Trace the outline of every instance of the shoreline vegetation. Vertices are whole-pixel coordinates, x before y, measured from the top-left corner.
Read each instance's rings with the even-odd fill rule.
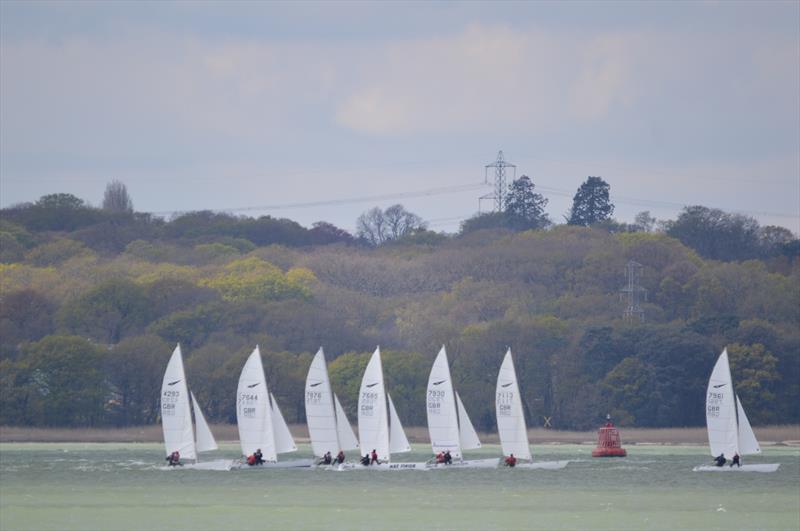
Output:
[[[84,442],[89,443],[155,443],[164,441],[160,424],[119,428],[52,428],[0,426],[0,443]],[[707,445],[706,427],[646,428],[632,428],[620,427],[623,445]],[[581,444],[592,445],[596,443],[596,431],[569,431],[535,428],[528,430],[530,443],[535,445],[558,444]],[[754,428],[762,446],[800,446],[800,425],[768,425]],[[220,443],[238,441],[237,426],[230,424],[213,424],[211,428]],[[409,427],[405,430],[411,443],[425,443],[429,441],[425,427]],[[297,443],[309,443],[306,425],[294,424],[289,427]],[[480,439],[485,444],[499,444],[497,433],[479,433]]]

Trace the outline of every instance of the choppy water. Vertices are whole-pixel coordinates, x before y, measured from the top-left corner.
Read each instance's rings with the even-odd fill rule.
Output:
[[[762,456],[747,462],[781,462],[778,473],[693,473],[692,466],[711,460],[703,447],[629,447],[628,459],[591,459],[589,446],[534,446],[537,460],[573,459],[567,468],[559,471],[510,469],[383,472],[261,469],[220,472],[179,469],[162,471],[163,447],[157,444],[1,444],[0,449],[0,529],[7,531],[22,529],[50,530],[84,529],[111,530],[152,529],[564,529],[800,529],[800,448],[767,448]],[[428,456],[428,445],[415,445],[414,452],[397,460],[425,460]],[[238,445],[226,444],[208,458],[237,457]],[[471,455],[487,457],[499,455],[498,447],[489,445]],[[308,446],[287,458],[311,456]]]

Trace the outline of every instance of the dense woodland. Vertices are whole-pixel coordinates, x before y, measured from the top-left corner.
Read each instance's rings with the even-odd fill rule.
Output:
[[[308,229],[290,220],[206,212],[185,213],[168,220],[135,212],[123,184],[109,185],[103,207],[96,208],[69,194],[54,194],[0,211],[0,424],[49,426],[132,425],[157,422],[162,373],[176,342],[183,347],[189,382],[212,422],[235,422],[235,390],[242,364],[256,344],[260,345],[267,378],[288,421],[304,422],[303,393],[305,375],[314,352],[324,346],[334,387],[353,420],[361,374],[376,344],[382,348],[387,385],[405,425],[425,425],[424,391],[430,366],[441,344],[446,344],[456,385],[478,429],[494,430],[494,385],[505,348],[513,349],[529,425],[538,426],[547,415],[556,429],[593,428],[607,412],[628,426],[691,426],[704,424],[704,395],[708,374],[724,345],[729,348],[735,386],[754,424],[800,422],[800,245],[790,230],[761,226],[752,218],[699,206],[688,207],[674,220],[658,222],[643,212],[634,225],[614,222],[606,182],[590,177],[578,192],[565,224],[555,224],[542,212],[546,201],[524,177],[512,183],[505,212],[478,215],[464,222],[458,234],[437,234],[402,206],[366,211],[359,219],[355,236],[323,221]],[[644,322],[623,320],[624,268],[630,259],[643,265],[642,284],[647,290]]]

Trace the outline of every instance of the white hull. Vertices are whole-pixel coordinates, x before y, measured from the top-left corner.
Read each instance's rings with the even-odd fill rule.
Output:
[[[780,465],[779,463],[775,463],[771,464],[746,464],[739,467],[731,467],[727,464],[721,467],[710,465],[702,465],[694,467],[692,471],[699,472],[754,472],[769,473],[777,471]]]
[[[491,459],[469,460],[454,461],[449,465],[441,463],[431,463],[427,465],[428,468],[433,469],[450,469],[473,468],[496,468],[501,460],[498,458],[489,458]]]
[[[292,460],[276,462],[268,462],[261,465],[249,465],[240,461],[234,468],[239,469],[275,469],[298,468],[308,468],[315,465],[315,461],[312,459],[300,459],[296,460]]]
[[[379,464],[366,466],[359,463],[344,463],[343,465],[339,465],[335,470],[365,470],[384,471],[407,470],[428,470],[427,463],[421,462],[395,462],[393,463],[381,463]]]
[[[221,471],[229,471],[234,465],[235,461],[227,459],[229,460],[220,460],[204,461],[197,463],[187,463],[177,466],[166,466],[160,468],[163,470],[181,470],[185,469],[190,470]]]
[[[560,460],[558,461],[530,462],[531,463],[517,463],[514,468],[530,469],[553,470],[559,470],[565,468],[569,462],[569,460]]]

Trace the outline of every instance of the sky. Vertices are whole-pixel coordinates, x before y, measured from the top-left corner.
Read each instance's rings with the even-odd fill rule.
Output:
[[[69,192],[99,206],[107,182],[124,181],[137,209],[169,217],[176,212],[206,209],[291,218],[306,226],[322,219],[352,231],[357,217],[368,208],[401,203],[438,231],[456,232],[461,221],[493,205],[477,198],[493,193],[484,171],[501,149],[517,176],[528,175],[548,201],[547,211],[555,222],[563,222],[577,188],[589,176],[600,176],[610,184],[616,219],[631,223],[636,213],[647,210],[658,219],[674,219],[685,205],[703,205],[753,216],[763,225],[780,225],[800,234],[800,2],[598,2],[68,2],[0,2],[0,207],[35,200],[46,193]]]

